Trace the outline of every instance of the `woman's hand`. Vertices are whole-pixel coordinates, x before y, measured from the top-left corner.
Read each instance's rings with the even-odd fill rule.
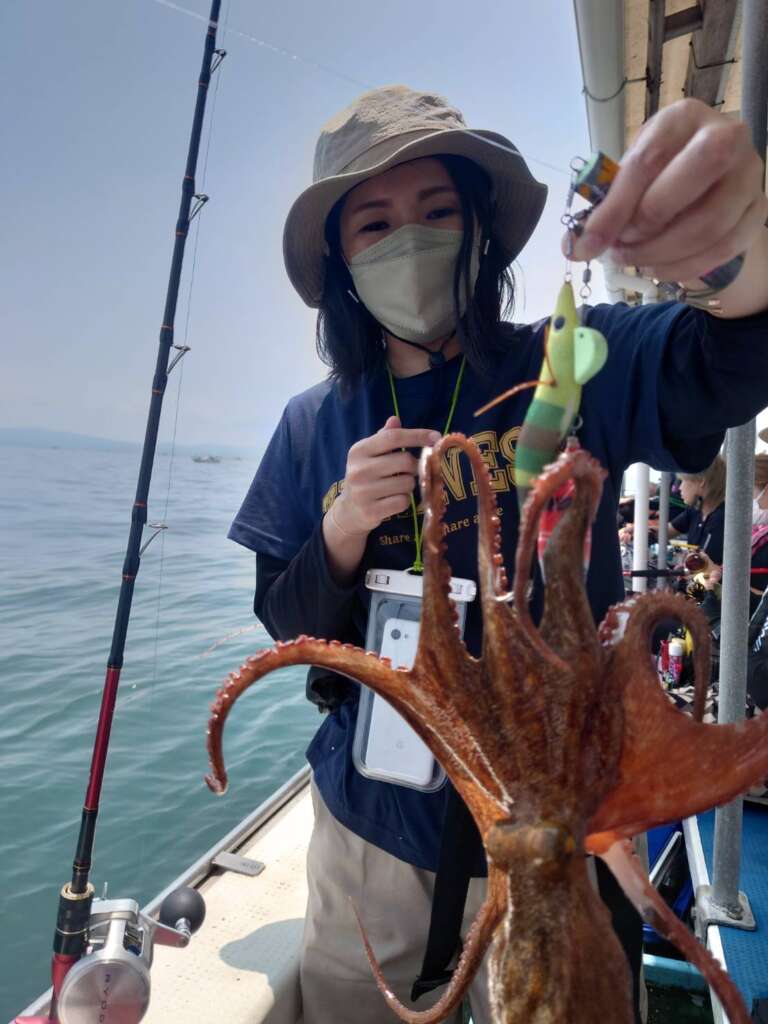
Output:
[[[388,517],[408,508],[418,472],[418,460],[404,448],[420,448],[436,444],[441,435],[436,431],[426,429],[402,428],[398,418],[392,415],[377,433],[354,444],[348,454],[343,490],[332,507],[333,517],[338,527],[348,534],[367,534]]]
[[[728,119],[697,99],[682,99],[661,110],[648,121],[622,159],[620,169],[606,199],[588,216],[583,236],[574,240],[573,259],[592,259],[611,247],[613,259],[621,266],[640,266],[645,276],[683,283],[693,289],[705,287],[699,277],[746,251],[747,259],[738,278],[719,294],[725,316],[744,316],[768,307],[768,204],[763,185],[763,164],[752,143],[750,132],[744,122]]]
[[[710,591],[714,591],[722,582],[722,568],[709,560],[709,568],[704,570],[704,575],[703,584],[705,588]]]
[[[323,533],[332,574],[341,585],[352,581],[362,559],[368,535],[386,518],[408,509],[418,470],[418,460],[404,448],[420,448],[435,444],[440,437],[438,431],[419,428],[402,428],[398,418],[392,415],[377,433],[354,444],[348,454],[344,485],[341,493],[323,519]]]

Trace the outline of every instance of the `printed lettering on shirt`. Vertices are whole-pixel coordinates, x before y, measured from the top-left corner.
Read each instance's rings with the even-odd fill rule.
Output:
[[[322,500],[322,511],[323,515],[326,513],[343,489],[344,481],[343,479],[333,483],[324,496]]]
[[[492,489],[496,492],[506,492],[515,487],[515,475],[514,470],[516,445],[520,432],[520,425],[506,431],[499,440],[496,431],[487,430],[471,436],[480,449],[481,455],[490,472]],[[469,491],[462,470],[461,450],[454,447],[446,452],[441,461],[442,475],[446,491],[446,505],[451,501],[465,501],[470,495],[477,496],[477,485],[473,477],[470,481]],[[325,514],[343,489],[343,479],[332,484],[322,498],[322,513]],[[389,518],[407,519],[411,517],[412,512],[410,508]],[[424,511],[420,502],[416,510],[420,514]],[[505,464],[499,465],[499,454]]]
[[[487,430],[472,436],[480,451],[480,454],[490,473],[491,487],[493,491],[508,491],[510,486],[505,470],[498,468],[498,460],[497,455],[499,448],[496,431]],[[478,492],[477,484],[474,478],[471,484],[472,495],[476,496]]]
[[[506,431],[502,436],[499,442],[499,450],[508,463],[506,470],[510,485],[514,488],[516,487],[515,472],[516,450],[516,446],[521,430],[521,426],[516,426]]]

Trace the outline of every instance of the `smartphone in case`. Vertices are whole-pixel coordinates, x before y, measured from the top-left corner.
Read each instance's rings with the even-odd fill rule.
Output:
[[[361,685],[359,703],[352,744],[352,757],[356,770],[365,777],[427,792],[435,792],[445,783],[446,773],[417,734],[391,706],[365,685]],[[422,610],[423,580],[421,575],[405,570],[373,568],[366,571],[365,583],[370,599],[365,645],[367,650],[389,660],[393,668],[410,669],[414,664],[418,643]],[[471,580],[452,578],[450,582],[450,598],[455,607],[459,634],[463,635],[467,608],[476,595],[476,584]]]
[[[420,788],[429,786],[434,774],[434,761],[430,750],[402,717],[383,698],[373,694],[365,755],[366,773]],[[380,656],[390,659],[392,668],[411,668],[415,660],[420,626],[418,621],[399,618],[388,618],[384,625]]]

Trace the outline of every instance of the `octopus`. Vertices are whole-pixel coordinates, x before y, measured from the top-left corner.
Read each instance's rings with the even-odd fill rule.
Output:
[[[500,523],[487,468],[475,444],[455,433],[421,454],[420,481],[425,510],[425,562],[420,642],[412,669],[393,669],[387,660],[347,644],[304,637],[258,653],[227,679],[214,698],[207,739],[210,761],[209,788],[221,795],[228,785],[222,746],[223,726],[237,698],[262,676],[285,665],[315,664],[357,679],[387,700],[425,741],[467,805],[478,826],[488,860],[487,896],[468,934],[448,988],[430,1009],[416,1011],[400,1003],[385,981],[356,909],[363,942],[382,996],[401,1020],[415,1024],[437,1023],[456,1008],[489,947],[489,981],[493,1024],[585,1024],[600,1020],[628,1024],[634,1021],[628,963],[588,873],[588,853],[603,858],[643,917],[703,972],[733,1024],[748,1024],[748,1015],[736,986],[702,944],[673,915],[651,885],[632,848],[632,837],[651,827],[692,815],[733,799],[768,774],[768,714],[739,724],[710,725],[700,722],[709,671],[709,631],[702,613],[680,595],[655,591],[613,606],[596,630],[585,589],[582,550],[602,492],[605,470],[584,450],[567,451],[541,473],[532,486],[522,515],[511,590],[502,561]],[[451,445],[467,453],[478,487],[478,578],[483,624],[482,656],[470,656],[461,638],[449,592],[450,568],[446,561],[442,525],[444,505],[441,459]],[[670,616],[685,624],[693,636],[696,689],[693,716],[677,710],[662,691],[650,654],[653,627]],[[534,625],[529,608],[530,579],[539,519],[550,500],[571,479],[575,495],[550,537],[543,554],[546,605],[539,625]]]

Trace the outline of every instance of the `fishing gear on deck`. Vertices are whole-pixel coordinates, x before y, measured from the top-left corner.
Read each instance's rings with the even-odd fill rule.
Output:
[[[124,1024],[141,1021],[149,1002],[150,983],[149,976],[154,943],[184,947],[205,916],[205,903],[197,891],[187,887],[170,894],[161,905],[159,922],[144,916],[133,899],[94,899],[94,888],[89,879],[97,816],[135,582],[144,549],[142,538],[147,519],[147,504],[163,399],[169,373],[189,347],[174,345],[174,323],[188,226],[209,197],[195,192],[195,179],[208,84],[227,52],[216,48],[216,36],[221,0],[212,0],[185,170],[173,252],[146,429],[117,610],[71,880],[61,888],[53,946],[52,973],[53,992],[47,1016],[16,1017],[16,1024],[86,1024],[98,1020],[119,1020]],[[178,352],[169,362],[172,347]]]

